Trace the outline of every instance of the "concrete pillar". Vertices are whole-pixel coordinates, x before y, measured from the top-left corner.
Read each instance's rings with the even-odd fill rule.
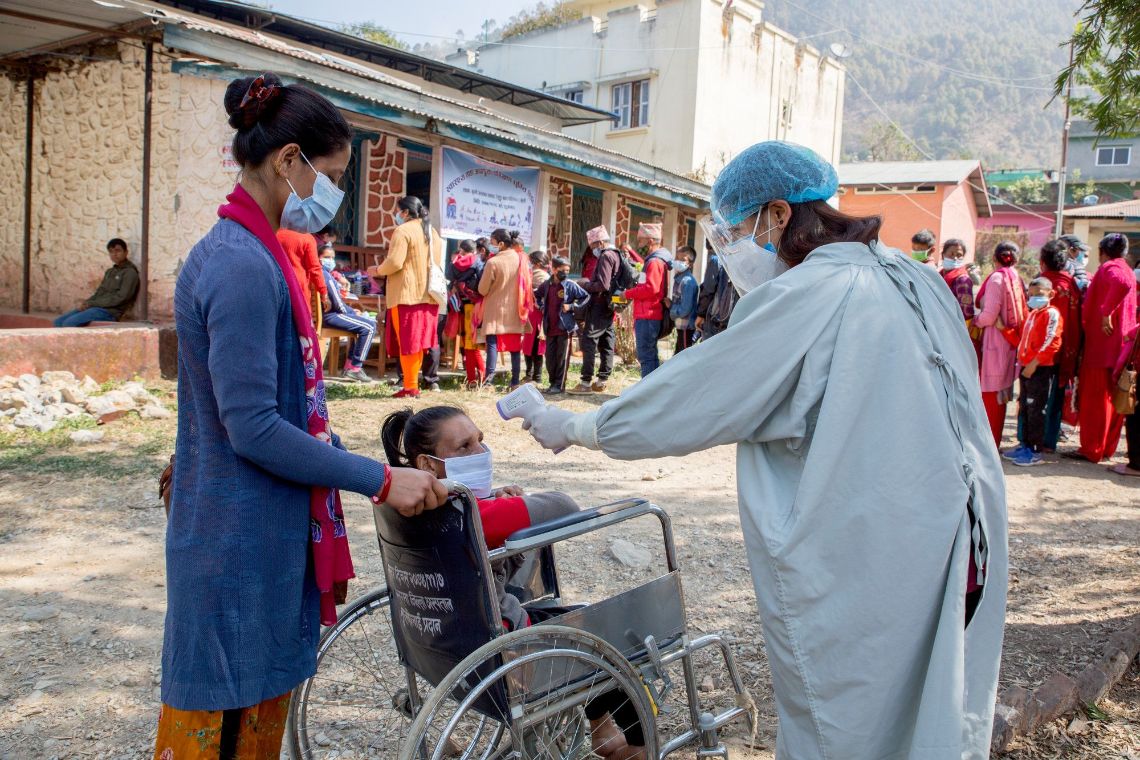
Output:
[[[442,147],[438,139],[432,142],[432,172],[430,194],[430,222],[437,231],[441,228],[443,208],[442,181]]]
[[[615,190],[603,190],[602,213],[602,225],[604,225],[611,236],[611,240],[615,238],[616,234],[618,194]]]
[[[530,245],[530,250],[540,249],[549,251],[550,243],[547,239],[549,226],[550,186],[550,174],[544,170],[539,170],[538,185],[536,194]]]
[[[662,234],[662,245],[676,255],[678,245],[678,240],[677,231],[679,212],[676,206],[667,206],[664,212],[662,222],[663,227]]]

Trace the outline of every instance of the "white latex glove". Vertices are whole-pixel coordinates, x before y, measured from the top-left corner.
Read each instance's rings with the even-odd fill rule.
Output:
[[[547,404],[533,414],[523,424],[523,429],[529,431],[534,439],[545,448],[550,450],[559,451],[569,447],[572,443],[569,433],[571,421],[577,416],[571,412],[552,405]]]

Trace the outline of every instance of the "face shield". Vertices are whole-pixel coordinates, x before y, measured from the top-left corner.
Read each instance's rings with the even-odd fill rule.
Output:
[[[772,225],[761,231],[761,221],[765,215],[762,209],[753,216],[749,216],[736,224],[731,224],[715,213],[701,217],[699,223],[725,271],[738,293],[742,296],[783,273],[789,268],[777,254],[777,247],[769,241],[762,246],[756,240],[757,235],[768,237],[778,226]]]

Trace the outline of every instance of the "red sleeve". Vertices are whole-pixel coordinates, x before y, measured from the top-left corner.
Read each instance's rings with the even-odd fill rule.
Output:
[[[485,540],[489,549],[498,549],[513,532],[530,526],[530,518],[524,497],[503,497],[479,500],[478,503]]]
[[[635,286],[625,291],[625,298],[629,300],[640,300],[654,302],[660,301],[663,297],[665,265],[659,258],[655,258],[645,266],[646,282]]]
[[[1107,280],[1099,315],[1103,318],[1111,315],[1121,306],[1131,288],[1135,286],[1135,282],[1121,275],[1114,267],[1114,271],[1105,273],[1110,275]]]
[[[299,242],[302,247],[301,254],[302,265],[307,273],[310,286],[323,295],[327,295],[327,287],[323,275],[315,239],[310,235],[304,235],[303,240]]]

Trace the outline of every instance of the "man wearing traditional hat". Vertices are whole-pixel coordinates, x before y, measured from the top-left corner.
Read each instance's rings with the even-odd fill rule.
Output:
[[[666,297],[669,271],[673,257],[671,252],[662,247],[662,225],[658,223],[640,223],[637,233],[637,247],[645,257],[642,283],[625,291],[625,298],[633,303],[635,337],[641,377],[646,377],[659,366],[658,343],[661,322],[664,315],[663,301]]]
[[[580,341],[583,357],[582,379],[577,386],[567,391],[574,394],[604,393],[613,363],[615,342],[614,319],[614,310],[611,296],[615,288],[615,277],[621,264],[620,253],[609,244],[610,236],[605,226],[599,226],[587,231],[587,241],[595,258],[593,270],[588,276],[589,280],[580,284],[592,296],[587,309],[585,328],[580,334]],[[599,361],[597,378],[594,382],[595,356]]]

